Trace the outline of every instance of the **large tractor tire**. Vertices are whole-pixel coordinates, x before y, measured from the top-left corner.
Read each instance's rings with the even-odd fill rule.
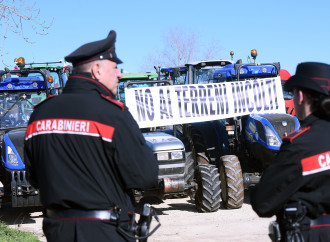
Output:
[[[200,165],[205,164],[209,164],[210,162],[209,163],[209,158],[203,153],[197,153],[196,158],[197,164]]]
[[[194,180],[194,175],[196,163],[192,152],[187,152],[186,155],[185,168],[185,172],[184,176],[185,186],[190,186],[190,189],[187,190],[187,194],[190,198],[192,200],[194,199],[196,188]]]
[[[185,129],[184,135],[188,138],[190,145],[194,154],[198,155],[196,154],[201,153],[205,154],[207,153],[203,136],[198,129],[197,129],[193,126],[189,124],[188,124]]]
[[[188,152],[186,153],[185,168],[185,174],[184,176],[185,184],[189,184],[192,183],[194,177],[195,163],[194,157],[192,152]]]
[[[220,180],[218,170],[214,165],[207,164],[203,164],[196,167],[196,172],[195,176],[198,186],[195,196],[195,201],[196,209],[200,212],[213,212],[217,211],[220,207],[221,203],[221,193]]]
[[[220,161],[221,165],[220,165],[219,169],[221,184],[221,188],[222,192],[221,193],[222,201],[225,207],[231,209],[236,209],[242,207],[244,200],[244,185],[241,166],[237,156],[233,155],[227,155],[220,157]]]

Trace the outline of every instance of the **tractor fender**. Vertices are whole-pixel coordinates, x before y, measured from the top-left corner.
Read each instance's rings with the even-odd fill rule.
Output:
[[[228,134],[227,134],[225,126],[223,122],[219,120],[215,120],[217,121],[202,122],[196,123],[191,124],[198,132],[202,137],[203,141],[204,141],[205,151],[199,150],[196,151],[199,152],[206,152],[207,155],[210,159],[213,164],[220,156],[225,155],[228,153]]]

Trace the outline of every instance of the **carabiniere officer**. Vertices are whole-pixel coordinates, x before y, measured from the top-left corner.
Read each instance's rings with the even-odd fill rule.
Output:
[[[274,241],[326,241],[330,241],[330,95],[330,67],[327,63],[311,62],[305,62],[298,65],[295,74],[284,85],[285,90],[293,92],[296,117],[301,121],[301,127],[283,138],[283,143],[277,156],[263,174],[261,180],[251,192],[251,203],[253,208],[260,217],[269,217],[276,215],[280,230],[274,233],[282,237],[275,236]],[[272,223],[274,229],[276,224]]]
[[[105,39],[83,45],[66,57],[65,60],[72,63],[74,69],[61,95],[51,97],[37,106],[32,114],[26,131],[25,152],[26,165],[36,186],[40,189],[41,201],[45,209],[45,216],[43,222],[43,231],[48,241],[127,241],[131,239],[119,233],[116,228],[119,224],[128,222],[134,211],[134,200],[132,189],[138,189],[143,190],[157,185],[158,165],[151,151],[146,144],[137,124],[124,104],[114,98],[117,92],[118,80],[122,76],[116,65],[123,62],[117,57],[115,50],[116,31],[111,31]]]

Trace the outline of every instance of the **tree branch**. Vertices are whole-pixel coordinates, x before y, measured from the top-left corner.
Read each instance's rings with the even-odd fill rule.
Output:
[[[0,0],[0,26],[3,30],[3,38],[1,41],[2,43],[0,51],[1,52],[2,62],[5,66],[9,66],[4,62],[4,57],[7,53],[5,51],[5,42],[8,38],[7,33],[9,31],[19,36],[27,43],[34,43],[25,32],[30,33],[30,31],[24,31],[30,28],[34,34],[39,35],[48,35],[47,30],[52,26],[54,18],[48,25],[45,21],[40,19],[40,9],[36,7],[35,1],[32,5],[27,5],[25,0]]]

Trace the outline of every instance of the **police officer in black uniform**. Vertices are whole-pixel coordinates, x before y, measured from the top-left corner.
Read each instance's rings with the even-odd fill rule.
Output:
[[[113,98],[117,91],[118,79],[122,76],[116,65],[122,63],[117,56],[115,50],[116,33],[112,30],[105,39],[83,45],[65,58],[69,62],[73,64],[74,69],[61,95],[50,98],[36,106],[30,119],[26,134],[25,149],[25,161],[35,185],[40,189],[41,202],[45,208],[45,217],[43,223],[43,230],[48,241],[127,241],[132,240],[117,232],[117,226],[127,222],[134,211],[134,198],[132,189],[139,189],[143,190],[157,185],[158,165],[151,151],[146,144],[137,124],[124,104]]]
[[[312,62],[305,62],[298,65],[295,74],[285,84],[285,90],[293,92],[296,115],[301,122],[301,127],[283,138],[283,143],[277,156],[263,174],[261,180],[251,192],[251,204],[255,212],[262,217],[270,217],[276,214],[281,234],[281,241],[330,241],[330,99],[329,95],[330,87],[330,66],[324,63]]]

